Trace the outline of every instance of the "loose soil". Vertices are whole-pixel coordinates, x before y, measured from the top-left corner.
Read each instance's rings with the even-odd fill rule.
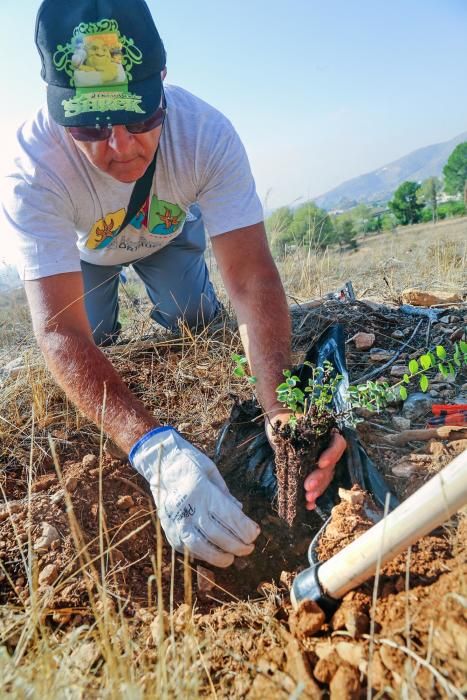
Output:
[[[98,599],[104,595],[111,606],[127,616],[135,640],[146,640],[158,607],[157,578],[161,578],[163,602],[182,618],[192,595],[196,610],[192,619],[203,640],[203,659],[219,698],[288,698],[301,683],[302,697],[358,698],[370,683],[375,692],[426,698],[454,697],[465,681],[465,659],[467,655],[465,520],[460,518],[422,540],[384,567],[380,575],[376,606],[373,602],[373,580],[346,595],[331,620],[324,620],[312,606],[292,614],[288,591],[295,574],[308,565],[306,553],[310,540],[324,523],[317,512],[299,513],[290,529],[278,515],[276,504],[258,488],[242,479],[248,442],[258,434],[258,424],[247,420],[240,443],[232,432],[226,439],[226,449],[217,461],[234,494],[243,501],[245,512],[261,523],[262,531],[252,557],[237,560],[231,569],[214,572],[215,586],[207,591],[193,561],[189,570],[178,555],[174,557],[161,535],[147,485],[126,462],[99,450],[100,436],[87,421],[75,419],[60,392],[50,389],[46,413],[36,410],[35,438],[31,447],[30,404],[40,407],[40,386],[47,386],[44,371],[29,368],[2,391],[16,397],[3,412],[16,431],[2,434],[1,475],[2,500],[9,506],[0,506],[0,603],[27,608],[31,595],[25,571],[31,549],[33,587],[42,602],[44,621],[63,633],[95,619]],[[113,349],[109,354],[129,385],[164,419],[181,426],[186,437],[213,455],[216,436],[230,412],[232,392],[245,399],[241,385],[227,381],[230,352],[238,347],[238,337],[224,329],[221,337],[214,335],[204,352],[188,341]],[[404,460],[415,467],[419,485],[466,448],[465,441],[417,443],[394,449],[384,438],[393,431],[392,418],[401,408],[396,406],[360,425],[360,438],[371,457],[402,499],[413,490],[414,472],[396,476],[392,470]],[[409,335],[417,321],[394,310],[386,314],[359,303],[334,303],[294,316],[296,360],[301,361],[300,352],[334,320],[345,321],[349,337],[359,329],[374,332],[380,347],[397,348],[391,331],[402,328]],[[334,508],[332,520],[319,543],[318,554],[324,561],[372,524],[363,504],[344,501]],[[368,355],[349,348],[348,361],[352,381],[368,368]],[[424,349],[428,332],[433,341],[438,331],[426,322],[412,342],[411,354]],[[439,398],[446,402],[455,399],[464,378],[454,385],[438,382]],[[49,544],[34,552],[34,546],[53,527],[56,533]],[[59,476],[49,449],[48,434],[52,434],[58,454]],[[174,634],[186,634],[186,624],[179,622]],[[29,460],[34,464],[28,496]],[[7,637],[10,652],[18,641]],[[220,360],[219,347],[228,348]]]

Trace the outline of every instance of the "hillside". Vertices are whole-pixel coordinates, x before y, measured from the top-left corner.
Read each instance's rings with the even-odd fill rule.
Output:
[[[317,205],[328,210],[339,207],[351,202],[361,202],[365,203],[388,200],[399,185],[406,180],[421,181],[431,176],[440,176],[450,154],[457,145],[467,140],[467,131],[446,142],[430,145],[416,150],[401,158],[378,169],[344,182],[340,185],[315,199]]]

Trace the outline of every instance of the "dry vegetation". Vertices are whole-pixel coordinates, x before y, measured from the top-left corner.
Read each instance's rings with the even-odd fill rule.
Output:
[[[462,697],[467,649],[465,614],[465,521],[455,521],[414,548],[409,562],[403,555],[382,572],[378,606],[371,608],[372,583],[345,598],[341,620],[326,624],[318,634],[307,637],[289,616],[287,577],[265,577],[245,595],[240,568],[216,577],[217,586],[203,591],[190,563],[168,549],[143,483],[125,462],[106,451],[100,430],[78,415],[49,377],[34,343],[21,291],[0,300],[1,366],[21,355],[23,367],[0,387],[0,503],[15,503],[8,513],[0,504],[0,696],[39,698],[195,698],[200,697],[307,698],[330,692],[333,698],[359,697],[370,676],[374,697],[424,698]],[[105,351],[130,386],[163,421],[179,425],[187,438],[212,454],[218,430],[231,412],[232,394],[246,398],[245,388],[232,376],[230,354],[240,349],[235,324],[228,319],[194,338],[185,328],[177,338],[164,333],[142,340],[153,332],[142,288],[132,282],[122,291],[126,343]],[[280,262],[281,274],[292,302],[318,297],[351,279],[358,296],[397,303],[404,286],[460,291],[464,285],[467,256],[467,219],[367,238],[354,253],[306,251]],[[33,550],[42,522],[53,517],[61,539],[45,553]],[[373,456],[383,470],[409,452],[422,452],[425,446],[416,444],[405,448],[375,449]],[[430,464],[436,470],[452,458],[456,448],[446,444]],[[349,608],[369,622],[354,630],[345,617]],[[49,586],[38,579],[48,565],[57,569]],[[306,540],[295,562],[305,564]],[[401,479],[398,493],[405,493],[408,481]],[[132,509],[116,507],[130,497]]]

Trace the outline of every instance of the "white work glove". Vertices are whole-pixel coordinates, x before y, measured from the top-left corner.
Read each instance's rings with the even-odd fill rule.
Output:
[[[205,455],[187,441],[172,427],[166,426],[153,430],[141,438],[132,449],[129,456],[131,464],[149,483],[158,511],[160,521],[169,542],[176,551],[183,552],[185,547],[196,557],[219,567],[227,567],[232,564],[235,556],[246,556],[254,550],[254,542],[260,531],[259,526],[242,512],[241,504],[231,495],[225,482],[214,463]]]

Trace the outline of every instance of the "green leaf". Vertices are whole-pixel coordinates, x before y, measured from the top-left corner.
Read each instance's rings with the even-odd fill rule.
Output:
[[[245,373],[242,367],[241,366],[237,366],[233,371],[233,374],[238,377],[244,377],[245,375]]]
[[[446,359],[447,355],[445,348],[442,346],[438,345],[437,347],[436,345],[436,353],[438,358],[442,360]]]
[[[288,390],[288,384],[284,383],[281,384],[277,386],[279,387],[276,388],[276,392],[282,392]]]
[[[441,373],[443,377],[445,377],[449,376],[449,371],[447,367],[445,367],[442,363],[438,363],[438,368]]]
[[[420,357],[420,363],[423,369],[425,370],[429,369],[432,365],[431,359],[429,355],[425,354]]]
[[[448,365],[449,370],[449,374],[451,377],[455,377],[456,374],[455,369],[452,363],[450,361]]]
[[[409,366],[409,370],[412,375],[416,373],[419,369],[419,365],[417,361],[418,360],[412,359],[409,363],[408,368]]]
[[[399,391],[401,399],[405,401],[407,399],[408,395],[406,388],[403,386],[402,385],[399,389]]]
[[[461,340],[460,339],[459,344],[461,350],[464,354],[467,353],[467,342]]]
[[[424,375],[423,374],[420,378],[420,387],[422,391],[422,392],[426,392],[429,386],[429,382],[428,378]]]
[[[252,376],[248,378],[248,382],[251,384],[256,384],[257,380],[257,378],[256,376]]]
[[[242,358],[240,355],[234,353],[231,355],[231,359],[235,362],[240,362]]]
[[[403,382],[406,384],[409,384],[410,380],[409,376],[408,374],[404,374],[403,378]]]

